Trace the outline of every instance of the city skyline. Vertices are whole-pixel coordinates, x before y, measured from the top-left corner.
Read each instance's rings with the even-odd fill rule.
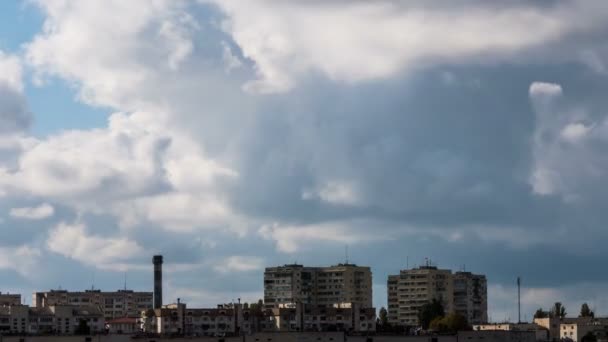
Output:
[[[608,263],[604,242],[607,236],[608,122],[608,52],[606,48],[608,5],[601,1],[542,0],[497,2],[476,0],[348,1],[196,0],[0,0],[0,291],[25,294],[55,288],[81,290],[93,287],[114,290],[127,286],[132,289],[150,289],[150,255],[165,255],[163,301],[181,299],[196,307],[241,299],[252,303],[263,296],[263,268],[272,264],[330,265],[344,262],[346,245],[349,262],[373,268],[373,303],[378,309],[386,303],[386,277],[430,258],[442,268],[485,274],[488,282],[489,316],[494,321],[517,318],[517,277],[522,279],[522,320],[529,320],[536,309],[561,301],[573,314],[585,301],[600,315],[608,315],[608,276],[599,271]]]

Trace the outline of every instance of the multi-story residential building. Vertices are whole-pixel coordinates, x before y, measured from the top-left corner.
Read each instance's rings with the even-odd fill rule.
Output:
[[[453,274],[454,300],[454,311],[466,318],[469,324],[479,324],[488,322],[487,297],[487,281],[485,275],[479,275],[468,272],[457,272]]]
[[[88,305],[100,307],[106,319],[112,319],[126,317],[139,317],[142,310],[152,309],[153,296],[153,292],[137,292],[130,290],[120,290],[112,292],[103,292],[99,290],[89,290],[73,292],[64,290],[52,290],[47,292],[38,292],[33,294],[33,306],[40,308],[55,305],[73,305],[86,306]]]
[[[434,266],[422,266],[412,269],[402,270],[399,275],[389,275],[387,284],[388,304],[388,320],[390,324],[415,326],[418,325],[418,313],[421,306],[430,302],[435,299],[441,302],[446,312],[452,312],[454,309],[454,287],[452,273],[450,270],[439,269]]]
[[[76,333],[81,325],[81,322],[85,322],[88,328],[90,333],[99,333],[104,331],[105,323],[102,312],[99,308],[91,306],[76,306],[68,305],[50,306],[43,308],[33,308],[23,305],[0,307],[0,332],[4,332],[14,334],[59,334],[70,335]]]
[[[330,307],[324,305],[306,304],[299,303],[294,307],[284,307],[268,309],[266,317],[266,324],[263,330],[267,332],[322,331],[338,331],[364,333],[376,331],[376,312],[375,308],[367,308],[357,303],[335,305]]]
[[[237,313],[243,306],[237,306],[227,307],[219,306],[216,308],[187,308],[186,304],[180,303],[166,305],[159,309],[148,310],[141,313],[142,330],[148,333],[163,334],[183,334],[187,336],[217,336],[234,335],[237,333],[238,317]]]
[[[299,303],[294,306],[257,310],[245,309],[242,304],[220,305],[216,308],[189,308],[183,303],[164,305],[161,309],[148,310],[141,313],[141,328],[144,332],[163,335],[178,334],[189,336],[226,336],[249,335],[260,332],[322,331],[369,332],[376,332],[376,312],[374,308],[365,308],[360,304],[343,304],[330,307],[320,305]]]
[[[328,267],[305,267],[301,265],[295,264],[266,268],[264,275],[264,301],[267,308],[277,308],[287,305],[295,305],[299,303],[305,303],[331,307],[335,304],[346,303],[358,303],[365,307],[372,307],[372,274],[369,267],[363,267],[352,264],[340,264]]]
[[[20,294],[16,294],[4,293],[0,292],[0,306],[4,306],[21,305],[21,296]]]

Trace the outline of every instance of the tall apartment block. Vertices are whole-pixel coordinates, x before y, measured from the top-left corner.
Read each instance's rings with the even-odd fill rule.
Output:
[[[372,308],[372,274],[370,268],[349,264],[342,264],[326,267],[305,267],[301,265],[294,264],[267,268],[264,274],[264,301],[267,308],[275,308],[292,306],[298,303],[311,304],[330,307],[336,304],[348,303],[359,304],[366,308]]]
[[[454,311],[467,318],[468,324],[479,324],[488,322],[487,299],[487,281],[485,275],[479,275],[468,272],[457,272],[453,275],[454,283]]]
[[[439,269],[433,266],[422,266],[417,268],[400,271],[400,275],[389,275],[387,286],[388,294],[388,319],[389,323],[399,325],[418,325],[418,314],[420,307],[434,299],[439,300],[443,305],[445,311],[449,312],[453,311],[454,299],[454,290],[451,270]]]
[[[487,284],[485,276],[473,274],[469,272],[457,272],[453,275],[451,270],[443,269],[428,265],[412,269],[402,270],[399,275],[389,275],[387,283],[388,305],[388,321],[392,324],[413,326],[418,325],[418,314],[420,307],[434,299],[438,300],[442,303],[446,313],[457,312],[467,318],[470,324],[477,324],[487,321]]]
[[[143,310],[153,309],[153,296],[152,292],[137,292],[130,290],[120,290],[113,292],[103,292],[99,290],[86,290],[82,292],[72,292],[64,290],[52,290],[48,292],[38,292],[33,294],[33,306],[40,308],[59,305],[95,306],[101,309],[106,319],[112,319],[126,317],[139,317]]]
[[[16,294],[4,293],[0,292],[0,306],[13,306],[20,305],[21,303],[21,296],[20,294]]]

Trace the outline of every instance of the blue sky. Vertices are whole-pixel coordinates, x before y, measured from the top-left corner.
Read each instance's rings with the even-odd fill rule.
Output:
[[[167,302],[179,297],[192,305],[213,305],[238,298],[255,302],[262,294],[262,268],[297,261],[311,266],[342,263],[346,244],[352,261],[373,268],[375,306],[386,306],[386,276],[430,258],[441,267],[484,273],[489,277],[490,317],[497,321],[516,317],[516,277],[522,276],[524,317],[559,300],[573,316],[585,301],[600,314],[608,314],[608,276],[596,271],[606,265],[606,180],[608,59],[606,41],[608,5],[593,1],[519,1],[497,4],[479,0],[443,1],[312,2],[226,1],[3,1],[0,9],[0,291],[22,292],[29,302],[31,291],[54,288],[122,288],[126,272],[129,286],[142,291],[151,289],[151,254],[165,255]]]

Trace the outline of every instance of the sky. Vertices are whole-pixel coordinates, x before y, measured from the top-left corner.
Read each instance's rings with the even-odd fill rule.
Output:
[[[0,291],[21,293],[29,304],[33,290],[101,288],[108,291],[123,288],[152,291],[151,255],[162,253],[165,260],[165,302],[181,299],[192,306],[209,306],[234,300],[255,301],[263,295],[263,268],[282,264],[329,265],[344,262],[347,245],[349,262],[372,267],[375,307],[386,306],[386,277],[404,268],[423,264],[426,257],[439,267],[488,275],[490,320],[517,319],[516,277],[522,276],[522,317],[529,320],[537,308],[563,302],[569,315],[576,316],[585,301],[600,315],[608,315],[608,276],[605,272],[608,211],[608,97],[608,2],[552,0],[495,2],[476,0],[349,1],[191,0],[12,0],[0,2]]]

